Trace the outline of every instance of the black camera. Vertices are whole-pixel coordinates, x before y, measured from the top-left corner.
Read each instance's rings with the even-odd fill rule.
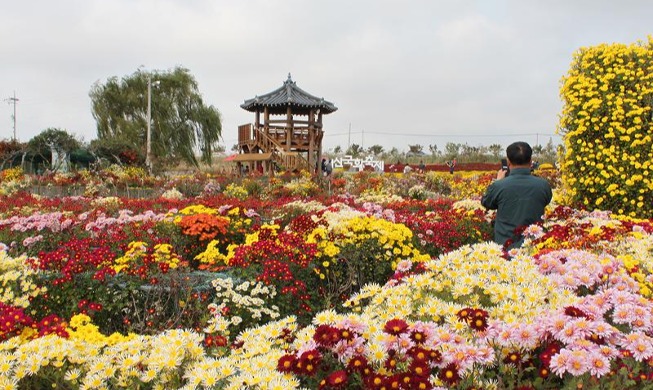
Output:
[[[508,176],[510,172],[510,168],[509,168],[507,159],[503,158],[505,159],[501,159],[501,169],[504,171],[506,171],[506,175],[504,176]]]

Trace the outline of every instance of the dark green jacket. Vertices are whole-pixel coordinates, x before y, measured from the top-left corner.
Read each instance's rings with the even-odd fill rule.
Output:
[[[487,189],[481,200],[482,205],[489,210],[497,210],[494,226],[494,241],[503,246],[509,238],[514,242],[509,247],[521,246],[524,238],[514,233],[517,227],[524,227],[541,220],[546,207],[552,199],[552,191],[548,182],[544,179],[532,175],[529,168],[516,168],[511,171],[509,176],[503,179],[494,181]]]

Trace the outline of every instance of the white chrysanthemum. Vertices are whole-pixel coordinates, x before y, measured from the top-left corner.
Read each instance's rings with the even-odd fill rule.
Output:
[[[77,382],[80,378],[81,376],[81,372],[79,368],[73,368],[69,370],[68,370],[63,378],[67,381],[73,382]]]
[[[0,389],[12,390],[17,389],[18,389],[18,379],[14,377],[6,376],[0,376]]]

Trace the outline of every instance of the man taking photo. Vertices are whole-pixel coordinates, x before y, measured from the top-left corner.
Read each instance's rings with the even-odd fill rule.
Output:
[[[550,202],[552,198],[552,191],[550,185],[545,179],[531,175],[531,167],[532,149],[527,142],[515,142],[507,147],[506,151],[510,175],[506,177],[507,170],[502,168],[497,173],[496,179],[487,189],[481,200],[482,205],[489,210],[497,210],[494,226],[494,241],[508,249],[520,247],[524,239],[521,232],[525,227],[542,220],[545,208]]]

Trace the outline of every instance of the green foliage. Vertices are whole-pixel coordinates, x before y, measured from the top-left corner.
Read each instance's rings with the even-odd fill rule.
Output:
[[[423,154],[423,146],[419,144],[414,144],[416,145],[408,145],[409,149],[409,153],[414,154]]]
[[[145,158],[141,150],[133,143],[126,139],[123,139],[119,137],[113,137],[109,138],[103,138],[92,140],[90,144],[90,149],[97,157],[105,160],[111,163],[124,164],[130,165],[136,163],[143,163]]]
[[[51,168],[56,168],[57,161],[52,161],[53,157],[53,152],[63,155],[68,154],[75,150],[80,148],[80,142],[75,139],[74,137],[64,130],[56,128],[48,128],[30,140],[27,145],[27,148],[30,154],[45,163],[50,162]]]
[[[98,139],[114,139],[133,145],[142,145],[141,153],[145,154],[147,126],[147,110],[148,80],[152,80],[153,84],[151,92],[151,141],[153,157],[159,165],[183,160],[196,166],[199,164],[195,157],[195,151],[200,150],[202,154],[201,161],[209,163],[218,145],[222,129],[220,113],[215,107],[205,105],[199,92],[197,82],[187,69],[178,67],[171,71],[147,73],[140,70],[131,75],[119,79],[115,76],[108,79],[104,84],[97,83],[91,88],[92,112],[97,122]]]
[[[363,147],[357,144],[351,144],[349,148],[346,150],[345,154],[350,155],[355,158],[360,156],[360,155],[364,153],[364,151]]]
[[[20,163],[19,159],[22,151],[26,148],[26,144],[22,144],[15,140],[0,140],[0,169],[8,167],[14,166]]]
[[[368,152],[374,155],[378,155],[382,154],[384,150],[383,146],[376,144],[368,148]]]
[[[488,150],[491,154],[493,158],[497,159],[505,153],[503,147],[499,144],[491,144],[488,148]]]

